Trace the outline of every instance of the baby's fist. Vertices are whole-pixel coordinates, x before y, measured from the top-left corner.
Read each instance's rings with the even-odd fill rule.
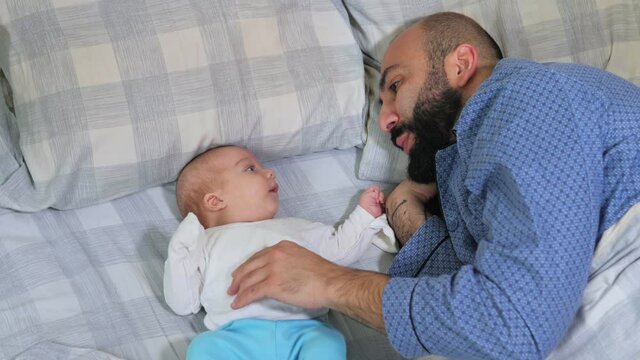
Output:
[[[359,201],[359,205],[374,217],[378,217],[382,215],[384,211],[384,195],[378,186],[371,186],[365,191],[361,194]]]

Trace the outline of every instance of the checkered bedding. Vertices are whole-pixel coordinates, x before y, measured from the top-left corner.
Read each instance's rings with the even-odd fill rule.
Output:
[[[31,214],[5,211],[0,218],[0,359],[11,359],[19,355],[18,359],[107,359],[111,356],[127,359],[183,359],[188,342],[199,332],[204,330],[202,314],[184,317],[173,314],[163,300],[162,281],[168,242],[179,222],[174,197],[174,186],[170,184],[90,207],[62,211],[46,210]],[[359,191],[372,184],[355,179],[355,166],[359,151],[352,149],[319,153],[266,163],[276,171],[281,191],[281,208],[277,216],[297,216],[328,223],[344,220],[357,202]],[[350,359],[392,359],[396,357],[383,336],[348,319],[332,314],[332,319],[347,335]],[[390,261],[373,248],[361,265],[366,268],[382,268]]]
[[[377,128],[377,84],[382,53],[398,28],[415,17],[442,10],[455,10],[472,16],[488,29],[509,56],[527,57],[542,61],[570,61],[596,65],[640,84],[640,3],[636,0],[533,1],[527,0],[426,0],[256,0],[244,1],[176,0],[0,0],[0,79],[4,100],[0,110],[0,359],[182,359],[189,340],[203,329],[202,316],[182,317],[172,314],[162,299],[162,267],[169,239],[178,223],[172,184],[159,186],[93,206],[61,211],[48,209],[29,214],[3,208],[32,211],[50,206],[72,208],[110,199],[173,180],[181,166],[197,152],[217,143],[242,142],[264,158],[308,154],[271,162],[281,183],[281,216],[299,216],[331,224],[345,217],[356,202],[358,190],[370,184],[355,177],[394,182],[403,178],[407,160]],[[332,312],[329,319],[346,335],[350,359],[393,359],[397,357],[382,336]],[[373,250],[360,267],[384,269],[389,260]],[[637,302],[637,287],[627,286],[622,294]],[[363,118],[368,121],[363,152],[351,147],[362,143]],[[626,323],[637,323],[637,318],[626,316]],[[608,349],[589,344],[606,355]],[[309,154],[334,148],[350,149]],[[570,352],[575,344],[569,343],[563,349]],[[620,327],[605,323],[612,332]]]
[[[88,205],[126,195],[136,191],[175,180],[180,169],[195,155],[212,146],[232,143],[245,145],[264,160],[361,145],[365,103],[362,55],[352,35],[346,10],[338,0],[265,0],[257,1],[141,0],[29,1],[0,1],[0,66],[8,81],[0,84],[14,96],[0,101],[0,108],[14,133],[16,157],[7,159],[14,171],[0,173],[0,206],[25,211],[35,211],[49,207],[64,209]]]

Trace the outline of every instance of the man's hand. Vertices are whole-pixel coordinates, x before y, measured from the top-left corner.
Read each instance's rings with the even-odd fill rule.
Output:
[[[435,183],[420,184],[407,179],[401,182],[392,192],[388,197],[386,201],[386,211],[388,220],[391,227],[392,227],[399,242],[404,245],[415,232],[426,220],[431,215],[425,211],[425,204],[433,199],[437,196],[437,189]]]
[[[233,272],[233,279],[227,293],[236,296],[230,307],[237,309],[264,298],[272,298],[288,304],[304,308],[313,308],[328,307],[342,312],[372,327],[383,330],[384,326],[382,316],[382,294],[388,280],[386,275],[370,272],[359,271],[339,266],[328,261],[316,254],[292,242],[284,240],[273,246],[257,252]]]
[[[292,242],[284,240],[274,246],[261,250],[252,256],[232,273],[233,279],[228,291],[229,295],[236,295],[231,307],[237,309],[264,298],[271,298],[304,308],[315,308],[326,307],[328,303],[326,298],[329,279],[334,277],[341,271],[340,267],[328,261],[316,254]]]
[[[359,205],[370,214],[375,218],[376,218],[382,215],[384,211],[384,194],[378,186],[371,186],[365,191],[361,195],[359,199]]]

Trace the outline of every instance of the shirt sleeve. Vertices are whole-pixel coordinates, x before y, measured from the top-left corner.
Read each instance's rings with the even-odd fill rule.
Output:
[[[371,243],[374,234],[379,229],[369,229],[369,225],[376,219],[370,214],[358,205],[345,222],[336,228],[326,225],[306,234],[304,238],[305,246],[319,255],[331,261],[344,266],[350,265],[360,258],[360,257]]]
[[[483,231],[474,240],[472,261],[451,274],[415,277],[409,274],[391,279],[384,290],[383,307],[385,326],[393,346],[407,358],[432,353],[454,358],[492,358],[543,359],[558,343],[572,322],[588,278],[589,266],[597,235],[599,215],[598,180],[598,159],[590,158],[574,122],[584,116],[595,116],[587,113],[575,114],[570,98],[556,79],[551,76],[533,76],[526,86],[508,88],[494,99],[491,107],[482,109],[484,124],[477,138],[464,185],[471,194],[468,201],[481,204],[479,216]],[[452,238],[466,230],[459,227],[449,229]]]
[[[165,300],[172,310],[179,315],[197,314],[201,307],[200,300],[203,284],[204,251],[202,247],[204,242],[204,229],[193,213],[189,213],[181,223],[169,242],[168,255],[165,265],[163,284]]]
[[[437,216],[431,216],[425,222],[412,236],[396,256],[388,272],[389,275],[395,277],[412,277],[420,275],[438,275],[446,273],[450,273],[458,269],[461,264],[453,249],[450,238],[445,225],[441,218]]]

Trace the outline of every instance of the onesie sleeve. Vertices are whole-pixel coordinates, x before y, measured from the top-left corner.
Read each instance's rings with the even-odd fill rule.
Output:
[[[360,206],[357,206],[347,219],[337,229],[327,225],[323,226],[318,232],[314,232],[306,236],[306,247],[325,258],[340,265],[346,266],[352,264],[359,259],[375,238],[374,235],[382,229],[374,225],[376,219]],[[393,236],[391,231],[388,232]]]
[[[200,296],[203,286],[204,250],[203,252],[204,230],[194,213],[189,213],[181,223],[169,243],[168,256],[165,264],[164,281],[164,295],[167,303],[176,314],[183,315],[195,314],[201,309]]]

